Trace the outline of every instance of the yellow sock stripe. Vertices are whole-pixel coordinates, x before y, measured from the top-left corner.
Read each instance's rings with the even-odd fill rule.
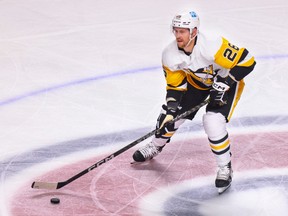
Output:
[[[227,148],[229,146],[230,142],[229,140],[225,141],[223,144],[219,145],[214,145],[210,143],[211,150],[212,149],[215,151],[223,150]]]

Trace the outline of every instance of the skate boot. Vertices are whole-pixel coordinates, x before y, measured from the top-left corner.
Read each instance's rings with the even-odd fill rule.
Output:
[[[162,147],[156,146],[151,142],[146,145],[140,148],[133,154],[133,158],[135,162],[143,162],[151,159],[157,155],[162,151],[163,145]]]
[[[233,171],[231,166],[231,162],[230,161],[227,165],[223,166],[219,166],[218,173],[217,171],[217,176],[215,181],[215,185],[218,189],[218,193],[221,194],[227,190],[230,186],[232,181],[232,177]]]

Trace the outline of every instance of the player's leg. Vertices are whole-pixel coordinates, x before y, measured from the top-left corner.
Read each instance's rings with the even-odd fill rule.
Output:
[[[205,131],[208,136],[209,143],[212,151],[215,156],[218,168],[217,176],[215,182],[216,187],[219,188],[219,193],[223,192],[230,186],[232,179],[232,172],[231,159],[230,142],[228,133],[226,128],[226,124],[230,119],[244,88],[244,81],[240,81],[239,83],[235,83],[229,91],[227,104],[222,106],[217,107],[207,106],[207,111],[203,118],[203,123]]]
[[[151,142],[150,142],[144,146],[139,148],[133,155],[133,157],[134,161],[139,162],[143,162],[151,159],[159,154],[162,150],[166,143],[170,142],[171,137],[172,137],[179,127],[180,125],[184,123],[185,119],[181,119],[176,122],[172,124],[170,124],[164,128],[163,133],[161,133],[153,135]],[[161,125],[163,120],[166,116],[166,105],[163,105],[159,116],[157,120],[156,130],[157,129],[158,129],[160,125]]]
[[[142,162],[150,159],[154,157],[160,153],[165,145],[170,142],[171,137],[172,137],[180,126],[184,123],[185,119],[181,119],[176,122],[165,127],[162,133],[153,135],[151,142],[140,148],[133,154],[134,161],[138,162]],[[179,108],[177,112],[178,115],[183,113],[198,105],[206,99],[210,91],[201,91],[197,89],[190,85],[188,85],[188,89],[185,94],[182,98]],[[161,123],[166,116],[166,105],[162,105],[162,109],[157,121],[156,130],[163,123]],[[192,120],[197,112],[196,110],[195,112],[189,115],[186,119]]]

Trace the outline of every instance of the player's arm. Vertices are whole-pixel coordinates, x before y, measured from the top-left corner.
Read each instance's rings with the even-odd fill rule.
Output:
[[[254,57],[252,56],[246,48],[240,48],[230,43],[226,39],[222,38],[222,44],[220,48],[216,54],[214,55],[214,59],[215,63],[227,69],[230,69],[229,73],[229,77],[235,81],[239,81],[241,80],[251,72],[254,68],[256,64]]]
[[[187,86],[186,73],[182,70],[176,70],[174,71],[169,68],[163,65],[163,69],[166,81],[167,86],[166,87],[167,92],[166,95],[166,99],[167,109],[172,112],[176,112],[177,108],[181,101],[183,93],[187,90]]]
[[[228,42],[226,39],[222,38],[222,44],[220,48],[216,54],[215,53],[214,59],[215,63],[216,63],[224,68],[228,69],[229,73],[224,76],[216,76],[212,85],[213,88],[211,89],[210,94],[211,104],[215,106],[218,105],[222,105],[226,104],[227,100],[227,92],[234,83],[241,80],[249,74],[254,68],[256,64],[254,57],[250,54],[246,48],[240,48]]]
[[[163,127],[168,121],[169,121],[176,117],[178,109],[178,107],[181,101],[183,94],[187,89],[186,73],[184,71],[180,70],[172,70],[168,67],[163,65],[163,69],[166,81],[166,105],[162,105],[163,111],[158,118],[157,123],[157,128],[163,128],[160,130],[164,130],[160,133],[166,133],[167,128]],[[175,126],[170,126],[173,127]]]

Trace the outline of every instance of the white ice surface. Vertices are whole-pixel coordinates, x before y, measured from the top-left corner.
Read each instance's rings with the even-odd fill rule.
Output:
[[[235,117],[245,117],[278,115],[287,116],[288,110],[288,95],[286,91],[288,56],[287,30],[288,4],[286,0],[265,1],[231,1],[169,0],[147,1],[123,0],[85,0],[81,1],[71,0],[47,0],[5,1],[0,1],[0,143],[0,160],[5,160],[31,150],[52,145],[56,143],[102,134],[146,127],[153,127],[165,94],[165,82],[161,68],[161,53],[164,46],[173,38],[170,32],[170,22],[175,12],[194,9],[199,13],[201,20],[200,30],[209,34],[220,34],[239,46],[243,45],[256,56],[257,64],[255,70],[246,80],[246,88],[235,113]],[[284,130],[287,126],[274,124],[266,126],[266,130]],[[2,172],[1,177],[1,194],[5,197],[8,193]],[[239,129],[243,134],[248,130],[244,127],[233,129],[233,133]],[[194,121],[200,123],[202,110]],[[156,68],[153,70],[139,70],[147,68]],[[26,176],[20,173],[17,177]],[[100,77],[110,75],[112,76],[105,78]],[[137,72],[124,74],[135,70]],[[4,204],[1,209],[6,209]],[[29,172],[32,178],[33,173]]]

